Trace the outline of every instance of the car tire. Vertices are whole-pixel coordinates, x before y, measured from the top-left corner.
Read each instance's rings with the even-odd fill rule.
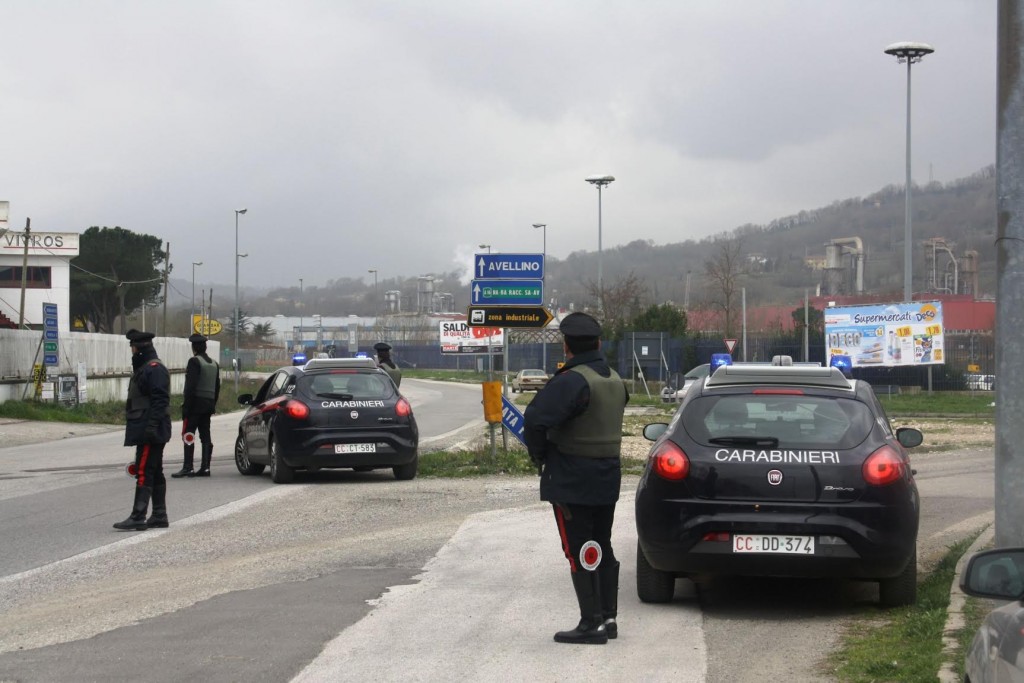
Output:
[[[396,480],[405,481],[414,479],[418,470],[418,454],[411,462],[404,465],[397,465],[392,468]]]
[[[276,439],[272,439],[270,443],[270,470],[271,478],[274,483],[283,484],[291,483],[294,479],[294,469],[287,465],[281,457]]]
[[[675,583],[675,574],[658,570],[652,567],[647,560],[638,541],[637,550],[637,593],[640,600],[646,603],[665,603],[671,601],[674,595]]]
[[[916,547],[904,570],[898,576],[879,580],[879,602],[882,607],[896,607],[912,605],[916,603],[917,583],[917,559]]]
[[[234,450],[235,463],[238,470],[242,475],[249,476],[259,475],[265,470],[265,465],[253,463],[247,458],[247,449],[243,435],[239,435],[236,440]]]

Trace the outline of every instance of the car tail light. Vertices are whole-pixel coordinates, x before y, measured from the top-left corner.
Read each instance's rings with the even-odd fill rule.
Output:
[[[882,486],[891,484],[904,476],[906,465],[900,454],[890,446],[886,445],[878,449],[867,458],[862,467],[863,478],[869,485]]]
[[[310,409],[306,404],[296,400],[288,400],[282,407],[284,413],[289,417],[294,419],[301,420],[308,418],[310,414]]]
[[[800,389],[756,389],[751,392],[755,395],[804,395],[804,391]]]
[[[670,441],[665,441],[650,455],[654,472],[664,479],[675,481],[684,479],[688,476],[689,468],[689,461],[686,455],[679,446]]]
[[[411,407],[407,400],[403,397],[398,399],[396,404],[395,409],[397,416],[402,417],[408,417],[412,412]]]
[[[707,532],[702,538],[703,541],[714,542],[726,542],[730,541],[730,536],[729,532]]]

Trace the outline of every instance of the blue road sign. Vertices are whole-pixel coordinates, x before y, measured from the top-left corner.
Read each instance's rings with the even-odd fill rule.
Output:
[[[57,304],[49,303],[43,303],[43,310],[44,316],[56,316],[58,309]]]
[[[478,279],[508,279],[512,278],[538,280],[544,280],[544,254],[511,254],[503,253],[501,254],[476,254],[474,261],[474,277]]]
[[[525,445],[525,440],[523,435],[525,424],[523,415],[513,403],[506,397],[502,395],[502,423],[505,428],[522,443]]]
[[[44,354],[44,364],[48,366],[58,365],[58,354],[55,353],[51,354]]]
[[[58,340],[58,330],[54,329],[45,329],[44,332],[44,339],[47,341],[54,341]]]
[[[516,305],[541,305],[543,298],[543,282],[538,280],[473,280],[471,289],[472,299],[471,304]]]

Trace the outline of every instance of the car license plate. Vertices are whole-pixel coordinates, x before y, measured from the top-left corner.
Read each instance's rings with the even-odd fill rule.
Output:
[[[376,443],[359,443],[357,444],[335,444],[335,452],[340,454],[353,453],[376,453]]]
[[[733,534],[733,553],[770,553],[793,554],[814,554],[814,536],[758,535],[747,535]]]

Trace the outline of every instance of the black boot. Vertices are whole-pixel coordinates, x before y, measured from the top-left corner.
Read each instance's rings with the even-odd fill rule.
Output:
[[[184,459],[182,469],[172,474],[172,478],[193,477],[194,445],[184,445]]]
[[[152,492],[152,514],[146,522],[147,528],[165,528],[169,527],[169,521],[166,508],[166,481],[153,485]]]
[[[202,445],[202,457],[200,469],[195,472],[194,476],[199,477],[210,477],[210,468],[212,456],[213,445],[205,442]]]
[[[581,620],[574,630],[557,632],[554,637],[555,642],[578,644],[603,644],[607,643],[608,638],[603,621],[600,592],[598,584],[598,576],[596,571],[586,571],[582,569],[572,574],[572,580],[580,608]]]
[[[616,561],[614,564],[600,564],[598,570],[602,610],[604,619],[605,630],[609,639],[617,639],[617,624],[615,620],[617,615],[617,599],[620,563]]]
[[[114,529],[139,531],[147,529],[146,514],[150,501],[152,490],[150,487],[142,486],[136,486],[135,493],[135,498],[131,515],[123,521],[113,525]]]

